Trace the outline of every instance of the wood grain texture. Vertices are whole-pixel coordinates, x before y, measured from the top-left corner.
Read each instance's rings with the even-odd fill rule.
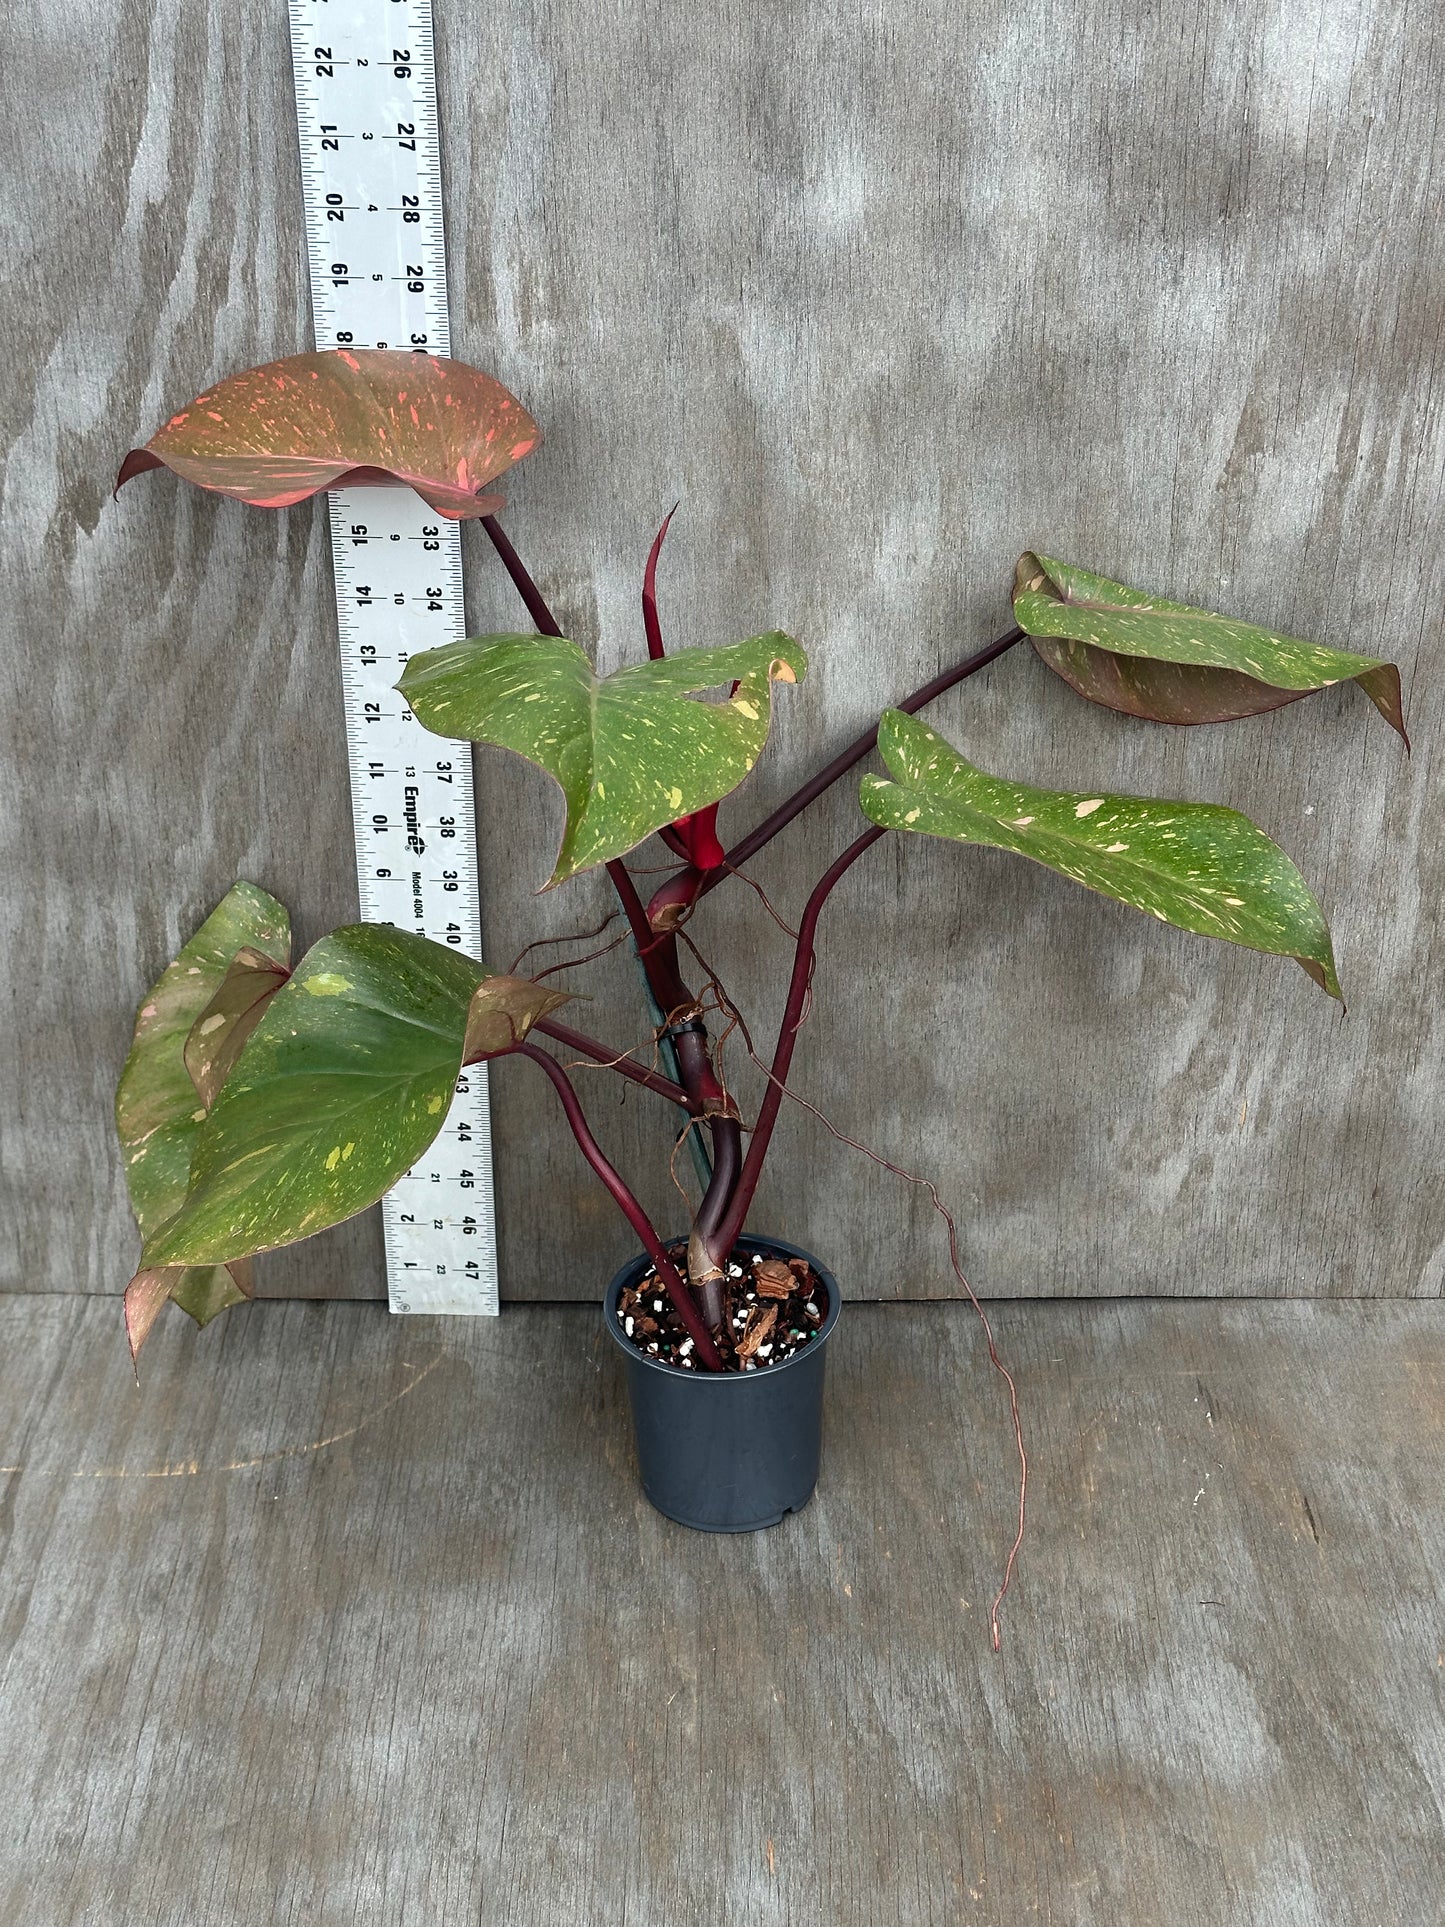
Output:
[[[457,353],[496,372],[544,424],[548,444],[518,472],[507,524],[573,633],[610,669],[641,649],[636,601],[647,540],[680,495],[661,586],[665,627],[676,642],[717,643],[781,623],[811,650],[811,679],[783,697],[776,745],[724,822],[735,833],[890,699],[1005,625],[1012,558],[1030,543],[1176,596],[1402,661],[1417,749],[1412,763],[1354,690],[1231,727],[1178,734],[1092,710],[1018,652],[939,706],[934,722],[999,774],[1221,800],[1252,813],[1315,881],[1336,933],[1349,1017],[1288,968],[1170,933],[998,853],[886,845],[852,876],[825,922],[815,1013],[794,1075],[838,1125],[936,1177],[961,1214],[970,1269],[986,1294],[1439,1295],[1445,1283],[1445,1149],[1437,1095],[1441,874],[1432,641],[1441,605],[1442,32],[1438,11],[1399,0],[1297,7],[1204,0],[1143,15],[1114,1],[756,7],[501,2],[486,18],[437,0]],[[109,502],[118,455],[211,378],[309,343],[283,10],[90,0],[76,69],[77,15],[19,0],[1,124],[15,299],[25,318],[6,363],[4,731],[14,806],[4,813],[6,1003],[0,1277],[13,1288],[116,1290],[136,1249],[107,1120],[139,990],[238,873],[283,897],[308,937],[354,913],[329,564],[316,508],[267,517],[150,478]],[[503,1288],[511,1297],[595,1296],[630,1240],[588,1178],[531,1067],[507,1066],[494,1080]],[[954,1289],[926,1205],[793,1112],[754,1221],[816,1247],[857,1295],[930,1296]],[[537,901],[561,816],[542,779],[491,752],[478,759],[487,955],[504,966],[529,937],[595,923],[606,899],[594,879]],[[768,1037],[787,948],[742,888],[712,898],[695,934]],[[316,1295],[380,1292],[379,1233],[371,1218],[264,1269],[264,1291]],[[589,1083],[604,1141],[670,1223],[667,1115]],[[842,792],[756,866],[790,912],[859,819]],[[644,1034],[631,966],[615,957],[595,972],[592,1023],[621,1045]],[[512,626],[518,606],[483,546],[467,538],[472,627]]]
[[[1435,1920],[1445,1875],[1445,1726],[1440,1716],[1445,1510],[1445,1320],[1438,1305],[1015,1304],[999,1308],[1000,1341],[1019,1372],[1035,1477],[1031,1531],[997,1659],[988,1646],[987,1605],[1009,1535],[1014,1473],[1007,1422],[967,1307],[851,1307],[831,1353],[823,1478],[811,1506],[768,1534],[696,1536],[654,1514],[636,1489],[619,1361],[589,1308],[513,1308],[500,1323],[390,1320],[374,1306],[261,1305],[199,1338],[173,1319],[153,1339],[139,1395],[116,1351],[114,1309],[82,1296],[12,1297],[0,1309],[0,1454],[5,1490],[0,1919],[59,1927],[224,1927],[235,1920],[359,1927],[403,1921],[777,1923],[847,1927],[1340,1927]]]

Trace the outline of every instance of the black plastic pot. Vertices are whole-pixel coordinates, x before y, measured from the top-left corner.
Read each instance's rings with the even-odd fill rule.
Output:
[[[621,1291],[639,1282],[651,1262],[641,1255],[616,1274],[604,1299],[604,1325],[624,1355],[642,1484],[649,1501],[667,1517],[697,1530],[740,1533],[769,1527],[806,1504],[815,1487],[819,1467],[827,1341],[838,1321],[842,1301],[834,1277],[811,1254],[780,1239],[740,1238],[741,1250],[806,1259],[826,1288],[829,1308],[814,1340],[783,1363],[750,1373],[687,1371],[640,1354],[619,1329],[616,1314]]]

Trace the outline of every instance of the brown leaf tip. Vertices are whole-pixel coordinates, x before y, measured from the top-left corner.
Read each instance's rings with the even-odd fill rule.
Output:
[[[1026,551],[1019,557],[1016,567],[1012,594],[1015,599],[1022,594],[1034,592],[1045,588],[1048,579],[1036,553],[1032,551]]]

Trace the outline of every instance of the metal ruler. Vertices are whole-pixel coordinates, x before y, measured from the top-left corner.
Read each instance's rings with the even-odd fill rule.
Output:
[[[444,741],[421,728],[394,688],[408,657],[465,634],[459,529],[400,486],[332,491],[329,503],[361,914],[415,932],[482,956],[470,744]],[[316,347],[411,348],[446,356],[450,349],[431,0],[288,0]],[[499,1309],[486,1067],[464,1071],[456,1101],[434,1146],[383,1201],[389,1300],[393,1312],[494,1313]]]

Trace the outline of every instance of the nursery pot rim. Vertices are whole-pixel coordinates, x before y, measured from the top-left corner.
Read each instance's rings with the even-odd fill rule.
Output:
[[[782,1238],[744,1234],[737,1238],[735,1249],[750,1249],[804,1259],[823,1283],[828,1293],[828,1309],[812,1340],[779,1364],[760,1371],[707,1371],[676,1366],[642,1353],[618,1328],[615,1309],[630,1272],[640,1264],[643,1270],[653,1261],[642,1251],[619,1269],[608,1286],[603,1303],[603,1321],[607,1331],[627,1359],[670,1378],[715,1387],[734,1385],[755,1386],[781,1378],[789,1369],[802,1364],[817,1353],[836,1325],[842,1308],[841,1294],[832,1272],[809,1251]]]

